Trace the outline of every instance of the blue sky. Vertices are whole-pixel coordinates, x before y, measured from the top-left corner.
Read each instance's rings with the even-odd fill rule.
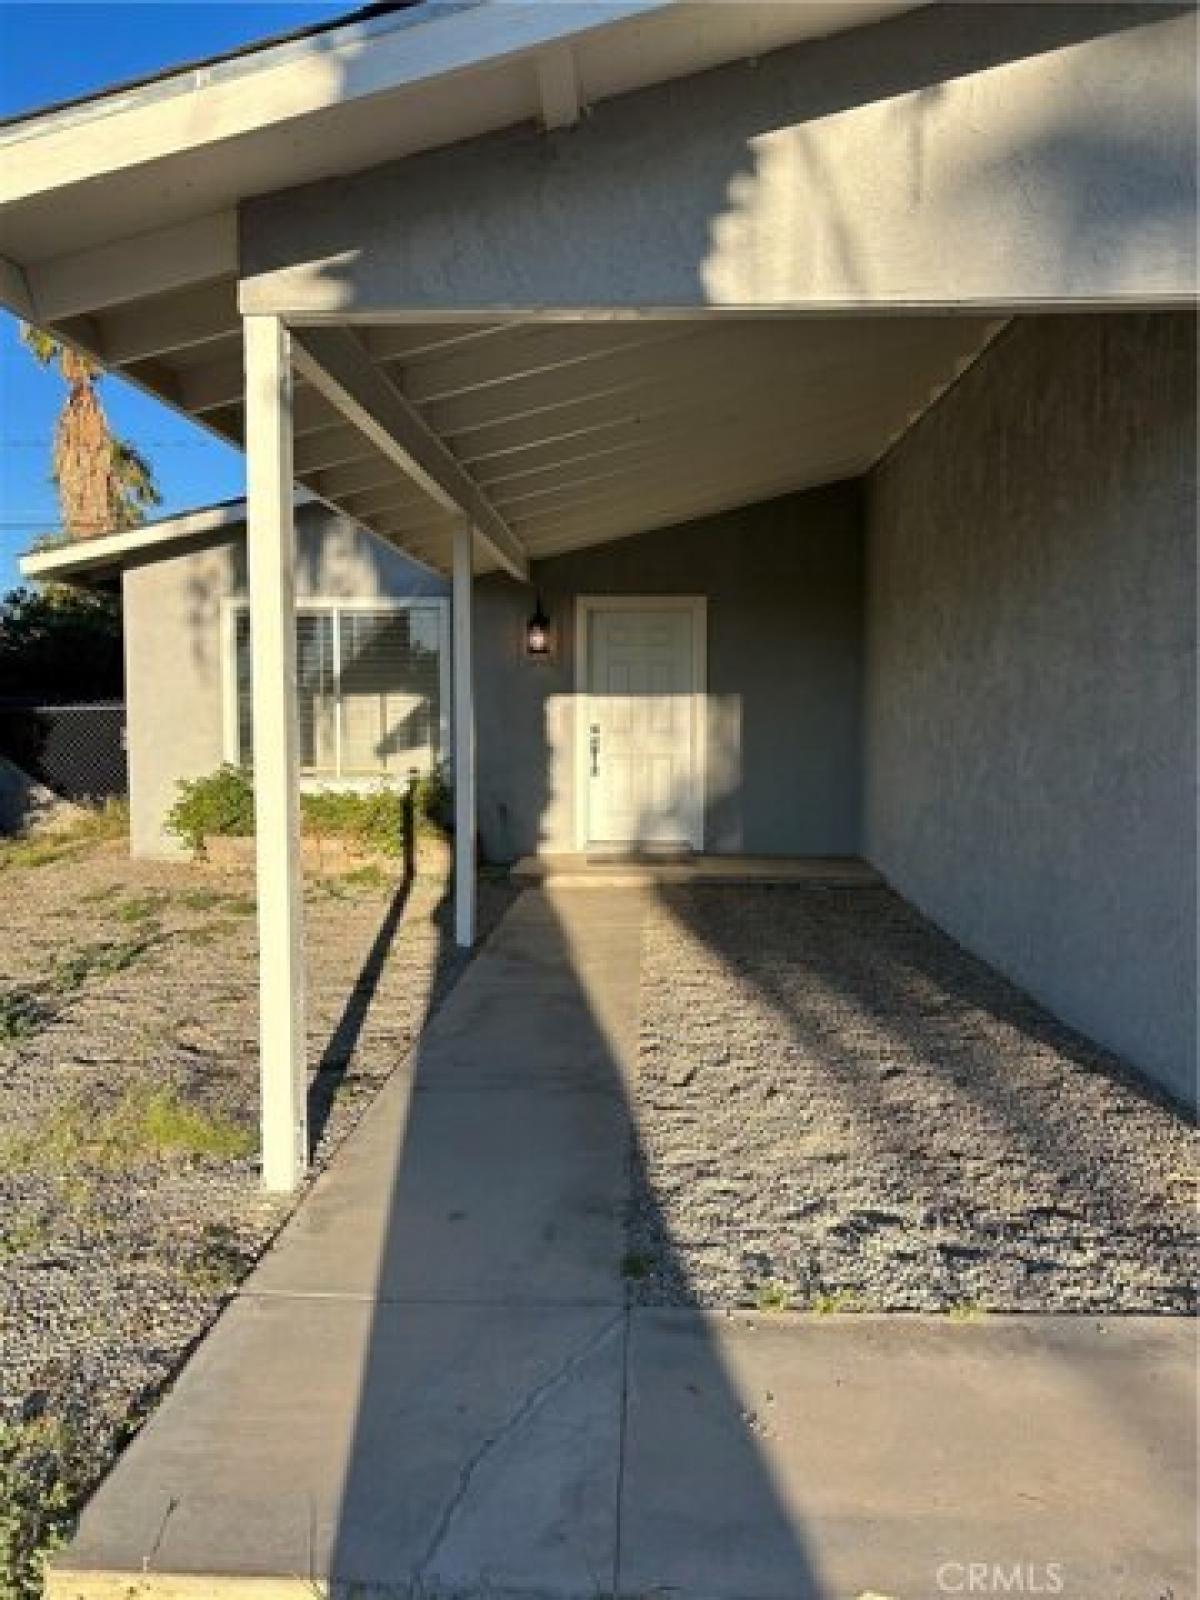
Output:
[[[0,116],[18,115],[54,101],[95,92],[118,81],[188,61],[353,9],[355,0],[260,3],[193,0],[183,3],[20,3],[0,0]],[[15,560],[38,533],[56,527],[56,497],[48,476],[54,424],[65,391],[55,372],[40,369],[20,344],[18,322],[0,311],[0,591],[19,581]],[[244,482],[242,456],[118,379],[105,378],[100,391],[115,432],[134,441],[154,465],[166,513],[243,493]]]

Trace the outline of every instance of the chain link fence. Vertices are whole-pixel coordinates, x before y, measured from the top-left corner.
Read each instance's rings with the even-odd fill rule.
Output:
[[[60,796],[73,801],[99,800],[128,795],[125,705],[118,700],[49,705],[0,702],[0,753]]]

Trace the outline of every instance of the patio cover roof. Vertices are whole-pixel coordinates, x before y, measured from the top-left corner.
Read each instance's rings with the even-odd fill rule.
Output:
[[[0,290],[13,312],[51,330],[224,438],[243,443],[243,368],[236,208],[243,199],[531,120],[549,129],[571,123],[596,101],[825,33],[861,26],[908,7],[894,4],[682,5],[676,0],[613,0],[602,4],[430,4],[385,8],[15,121],[0,129]],[[386,385],[480,495],[480,518],[536,558],[866,470],[999,326],[981,317],[774,323],[712,322],[543,323],[515,317],[360,328],[342,335],[373,385]],[[345,416],[345,399],[299,346],[294,418],[296,480],[429,565],[446,569],[454,506]],[[496,543],[483,543],[481,566],[495,565]]]

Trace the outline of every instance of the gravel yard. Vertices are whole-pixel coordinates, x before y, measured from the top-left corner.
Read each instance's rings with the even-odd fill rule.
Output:
[[[1064,1027],[885,888],[706,888],[660,889],[645,931],[638,1113],[641,1147],[631,1239],[631,1272],[642,1300],[656,1304],[796,1306],[821,1310],[1175,1312],[1194,1309],[1196,1154],[1192,1125],[1113,1058]]]
[[[280,1224],[291,1204],[261,1194],[257,1176],[256,944],[252,882],[246,870],[129,861],[120,842],[91,840],[60,849],[0,848],[0,1595],[38,1594],[36,1548],[54,1537]],[[463,965],[449,938],[441,884],[418,879],[397,918],[390,883],[371,870],[308,884],[309,1038],[321,1162],[348,1131],[383,1079],[407,1054],[424,1020]],[[506,885],[482,883],[479,915],[485,933],[512,897]],[[390,943],[373,994],[359,977]]]

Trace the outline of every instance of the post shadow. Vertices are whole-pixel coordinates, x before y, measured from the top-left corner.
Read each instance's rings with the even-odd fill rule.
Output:
[[[408,871],[392,895],[383,918],[309,1083],[308,1098],[309,1160],[314,1158],[343,1084],[387,962],[411,892],[412,875]]]
[[[416,812],[415,797],[418,775],[414,768],[402,793],[401,878],[323,1051],[308,1088],[309,1161],[313,1159],[341,1089],[393,947],[397,933],[409,903],[416,875]],[[441,987],[439,979],[459,953],[442,940],[435,960],[426,1019],[435,1004]],[[444,893],[433,913],[435,921],[449,913],[449,898]]]

